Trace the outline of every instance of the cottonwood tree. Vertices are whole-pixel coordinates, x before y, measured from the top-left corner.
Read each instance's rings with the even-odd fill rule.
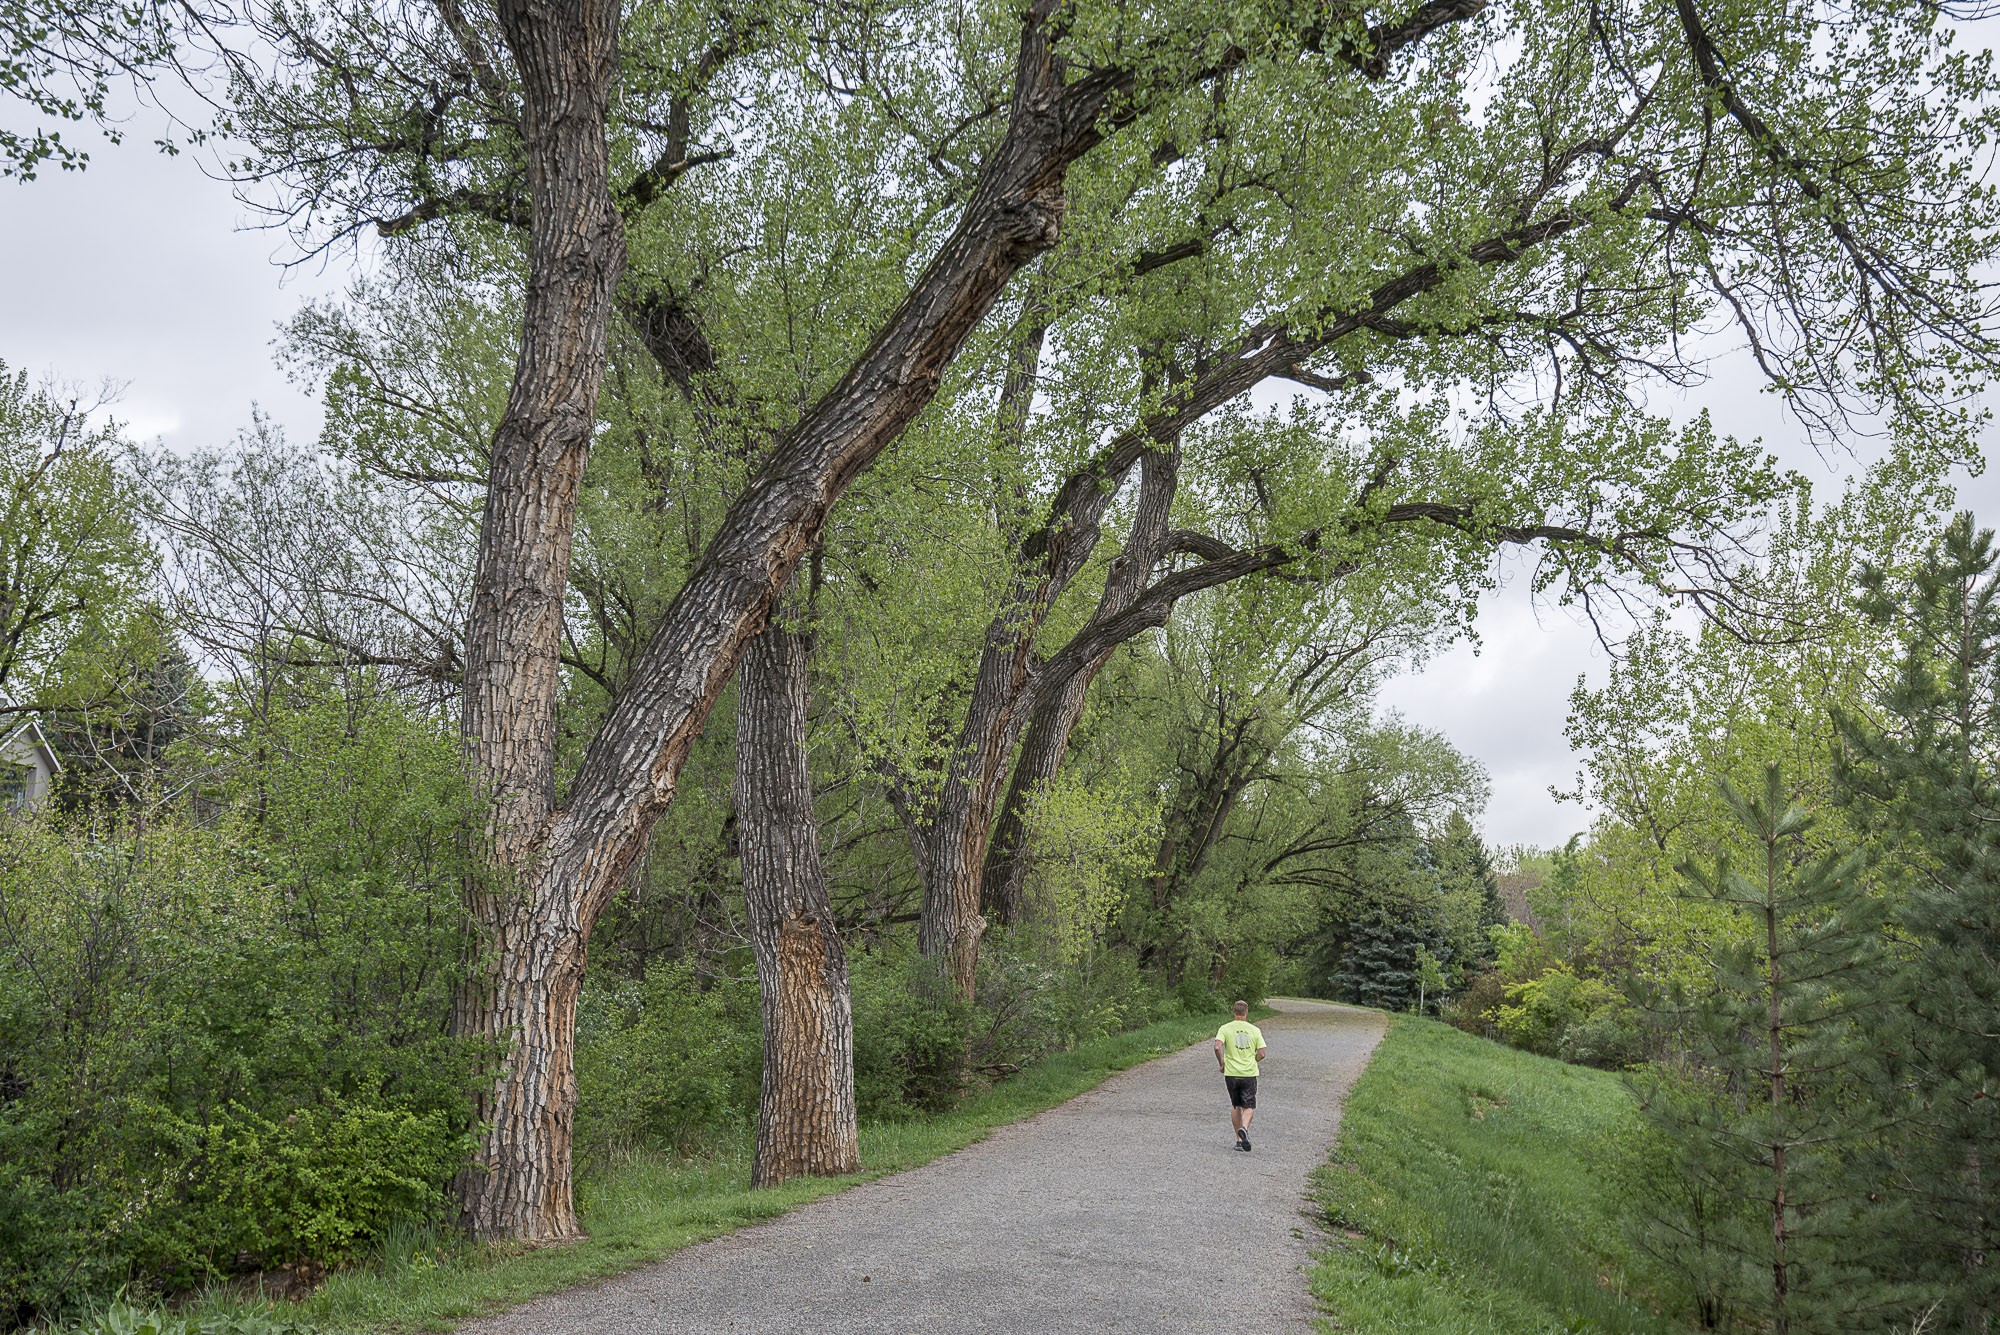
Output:
[[[1674,342],[1701,310],[1739,318],[1766,365],[1817,422],[1836,426],[1848,391],[1878,392],[1908,404],[1916,364],[1876,355],[1872,290],[1895,243],[1871,258],[1858,215],[1821,229],[1823,267],[1807,285],[1790,289],[1770,244],[1793,245],[1783,199],[1812,210],[1828,193],[1723,67],[1715,37],[1692,6],[1607,33],[1586,23],[1565,34],[1524,19],[1528,45],[1498,82],[1520,114],[1476,116],[1461,82],[1329,107],[1347,85],[1298,90],[1278,65],[1231,71],[1226,105],[1207,108],[1156,154],[1170,170],[1126,163],[1095,233],[1087,194],[1073,191],[1068,240],[1042,263],[988,383],[991,429],[1004,444],[1074,413],[1085,442],[1122,408],[1131,422],[1046,493],[1011,505],[1013,582],[999,604],[943,774],[902,802],[927,814],[915,836],[927,885],[922,944],[968,990],[985,913],[1004,913],[1009,895],[986,893],[995,810],[1020,806],[1050,772],[1107,646],[1164,618],[1176,596],[1296,559],[1342,528],[1387,531],[1376,510],[1397,521],[1484,530],[1487,540],[1577,541],[1696,598],[1717,596],[1731,553],[1714,517],[1753,510],[1778,489],[1741,475],[1736,496],[1711,512],[1593,491],[1585,468],[1555,524],[1549,493],[1498,503],[1473,467],[1449,484],[1364,474],[1252,550],[1197,530],[1135,521],[1102,592],[1101,616],[1066,642],[1040,643],[1045,622],[1092,556],[1117,487],[1139,477],[1135,514],[1161,513],[1190,428],[1261,381],[1280,376],[1343,399],[1377,375],[1407,391],[1470,384],[1499,400],[1549,385],[1559,408],[1622,471],[1659,449],[1658,429],[1630,423],[1621,441],[1605,406],[1624,386],[1691,375]],[[1284,97],[1288,112],[1366,119],[1371,129],[1335,172],[1258,133],[1260,98]],[[1685,441],[1650,484],[1668,491],[1710,468],[1712,480],[1680,494],[1721,500],[1718,484],[1743,465]],[[1665,166],[1706,154],[1740,177],[1725,190]],[[1413,263],[1398,272],[1379,217],[1405,209]],[[1491,451],[1484,467],[1554,482],[1557,470]],[[1752,206],[1732,192],[1776,168],[1780,177]],[[1821,355],[1859,338],[1872,348],[1858,363]],[[1490,29],[1458,34],[1464,60]],[[1459,260],[1434,265],[1444,232]],[[1579,465],[1586,451],[1570,440],[1556,453]],[[1611,513],[1634,522],[1613,536],[1601,523]],[[1356,196],[1376,212],[1349,222]],[[1594,597],[1587,577],[1565,596]],[[1274,293],[1298,303],[1273,315]],[[1047,453],[1025,465],[1048,476]]]
[[[120,465],[123,433],[102,415],[105,395],[89,396],[51,385],[33,386],[25,372],[11,372],[0,362],[0,721],[10,731],[22,712],[84,708],[114,697],[120,684],[112,664],[121,641],[130,639],[143,619],[141,602],[152,557],[142,533],[133,482]]]
[[[780,613],[753,639],[739,667],[735,791],[746,915],[763,998],[764,1057],[751,1184],[770,1185],[801,1175],[835,1176],[860,1168],[848,967],[823,869],[807,749],[810,641]]]
[[[569,1187],[570,1043],[587,933],[670,801],[695,734],[844,489],[924,414],[1016,275],[1072,231],[1077,330],[1068,342],[1132,389],[1109,445],[1078,435],[1055,505],[1025,505],[1020,583],[994,647],[1003,703],[1020,716],[1018,621],[1039,625],[1043,579],[1063,576],[1102,487],[1153,460],[1156,477],[1189,425],[1274,374],[1333,389],[1360,371],[1432,393],[1469,384],[1501,402],[1539,373],[1571,405],[1672,361],[1677,340],[1711,312],[1738,319],[1771,374],[1829,424],[1852,393],[1885,394],[1913,412],[1987,358],[1973,266],[1992,222],[1966,157],[1987,73],[1946,53],[1936,11],[1885,4],[1797,18],[1776,6],[1717,18],[1691,0],[1669,9],[1441,0],[1374,11],[1248,10],[1224,33],[1195,5],[1141,14],[1088,4],[982,11],[955,28],[973,109],[947,125],[927,124],[837,44],[777,14],[546,7],[509,0],[490,15],[453,6],[258,11],[256,28],[273,67],[241,78],[232,130],[252,144],[245,171],[285,187],[279,206],[338,235],[368,223],[393,236],[480,220],[526,228],[526,291],[513,383],[491,446],[461,685],[468,758],[491,803],[485,876],[469,897],[488,963],[460,1006],[458,1028],[504,1047],[503,1073],[479,1110],[488,1130],[461,1192],[477,1234],[553,1241],[578,1233]],[[911,121],[911,169],[931,210],[901,271],[910,275],[826,384],[788,402],[756,397],[733,412],[746,478],[669,607],[645,633],[619,690],[558,799],[556,726],[572,539],[628,244],[706,163],[754,196],[758,175],[724,165],[722,93],[730,77],[780,90],[768,105],[858,114]],[[1488,471],[1447,472],[1397,496],[1392,452],[1254,548],[1167,544],[1187,569],[1132,559],[1134,596],[1035,675],[1068,691],[1123,626],[1154,624],[1174,598],[1233,569],[1358,559],[1350,535],[1407,522],[1492,541],[1564,537],[1589,558],[1666,574],[1690,548],[1641,499],[1701,497],[1723,452],[1672,451],[1617,501],[1582,495],[1605,430],[1563,413],[1527,434],[1591,522],[1551,524],[1490,500],[1512,457],[1487,450]],[[977,952],[983,844],[1003,762],[984,744],[950,761],[977,782],[947,805],[921,939],[962,980]],[[1129,309],[1164,355],[1121,367],[1120,303],[1092,301],[1105,273],[1162,279],[1180,265],[1105,259],[1103,241],[1158,231],[1162,254],[1209,257],[1212,284]],[[625,306],[698,394],[727,359],[703,348],[691,282],[637,292]],[[994,717],[983,702],[966,713],[984,739],[1026,726]],[[1213,322],[1175,317],[1225,294]]]

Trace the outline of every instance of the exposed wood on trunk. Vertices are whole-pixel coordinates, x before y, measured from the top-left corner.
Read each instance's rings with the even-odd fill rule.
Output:
[[[848,967],[824,877],[807,760],[808,695],[807,652],[802,637],[775,619],[749,644],[738,671],[737,801],[746,912],[762,996],[764,1058],[752,1185],[770,1185],[803,1175],[838,1176],[859,1168]]]
[[[575,503],[604,363],[606,323],[624,252],[606,175],[604,123],[616,54],[616,5],[551,14],[526,0],[509,0],[501,14],[524,79],[535,218],[528,311],[516,391],[498,434],[472,619],[464,722],[475,769],[495,798],[489,839],[496,873],[472,894],[486,962],[459,1005],[459,1031],[493,1038],[505,1050],[502,1073],[479,1108],[490,1128],[460,1188],[466,1221],[477,1236],[547,1242],[579,1236],[570,1188],[574,1018],[589,932],[663,811],[708,713],[840,494],[934,398],[945,370],[1016,272],[1057,240],[1066,168],[1101,139],[1100,118],[1125,81],[1104,72],[1068,82],[1047,38],[1054,0],[1039,0],[1026,15],[1007,132],[988,160],[956,228],[846,376],[781,440],[735,504],[654,633],[585,756],[563,807],[553,805],[554,715],[561,613]]]

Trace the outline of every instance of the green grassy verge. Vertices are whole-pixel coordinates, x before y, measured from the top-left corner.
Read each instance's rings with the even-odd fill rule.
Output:
[[[423,1236],[390,1241],[379,1265],[336,1274],[304,1302],[279,1305],[269,1316],[310,1329],[337,1331],[444,1330],[457,1320],[626,1270],[869,1179],[920,1165],[984,1138],[993,1129],[1054,1106],[1099,1084],[1112,1074],[1208,1037],[1227,1015],[1164,1021],[1040,1061],[949,1114],[908,1122],[863,1125],[861,1140],[866,1172],[847,1178],[805,1180],[755,1192],[748,1187],[751,1142],[747,1133],[693,1160],[651,1155],[585,1175],[578,1183],[578,1207],[590,1237],[580,1244],[509,1255],[497,1249],[456,1246]],[[242,1309],[219,1296],[190,1310],[201,1315]]]
[[[1669,1332],[1680,1328],[1649,1311],[1634,1295],[1647,1287],[1619,1225],[1615,1155],[1636,1110],[1620,1077],[1519,1052],[1426,1020],[1398,1017],[1346,1103],[1339,1146],[1316,1180],[1333,1241],[1314,1271],[1314,1292],[1331,1311],[1326,1328],[1363,1335],[1566,1335],[1570,1332]]]

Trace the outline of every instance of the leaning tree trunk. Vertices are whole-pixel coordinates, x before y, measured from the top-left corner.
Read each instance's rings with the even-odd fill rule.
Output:
[[[1180,454],[1176,437],[1169,437],[1145,452],[1140,461],[1141,485],[1130,532],[1119,556],[1114,559],[1096,613],[1075,639],[1053,658],[1034,689],[1033,702],[998,822],[983,850],[979,876],[979,900],[987,916],[998,922],[1018,921],[1024,909],[1025,886],[1031,859],[1026,823],[1029,808],[1057,772],[1081,716],[1089,686],[1123,639],[1111,638],[1092,643],[1089,653],[1077,653],[1095,628],[1130,610],[1149,586],[1150,576],[1167,552],[1172,503],[1177,491]]]
[[[762,996],[764,1056],[752,1186],[772,1185],[800,1175],[835,1176],[855,1172],[859,1166],[849,974],[823,874],[807,761],[807,656],[802,639],[775,619],[747,647],[738,670],[737,768],[735,784],[746,911]]]
[[[625,262],[624,232],[611,195],[605,121],[616,70],[619,6],[611,0],[588,0],[562,9],[525,0],[502,0],[498,13],[521,80],[523,136],[532,209],[529,276],[516,376],[494,440],[468,628],[461,723],[471,774],[489,803],[482,871],[468,889],[468,908],[482,954],[454,1007],[454,1030],[504,1053],[500,1076],[477,1100],[482,1140],[457,1185],[463,1222],[477,1238],[554,1242],[581,1236],[571,1192],[572,1043],[586,944],[571,896],[536,894],[537,863],[552,811],[560,637],[577,496],[597,408],[614,290]]]
[[[1108,652],[1086,671],[1055,685],[1042,699],[1031,716],[983,869],[981,891],[986,919],[1005,926],[1021,922],[1026,915],[1026,884],[1032,865],[1032,851],[1027,838],[1027,812],[1059,769],[1082,711],[1091,680],[1109,656]]]
[[[689,752],[716,700],[841,493],[935,398],[944,372],[1012,276],[1057,240],[1066,168],[1102,139],[1101,115],[1120,83],[1107,75],[1067,81],[1047,38],[1057,0],[1035,0],[1025,16],[1008,132],[990,155],[957,227],[847,374],[782,439],[734,505],[652,635],[584,757],[560,809],[553,804],[554,709],[561,610],[577,491],[603,370],[610,297],[623,262],[623,237],[609,199],[603,127],[616,52],[617,6],[582,0],[583,13],[546,14],[531,0],[503,0],[501,19],[521,74],[533,215],[529,293],[515,386],[497,436],[468,631],[464,726],[473,770],[491,801],[488,869],[468,897],[483,956],[454,1013],[456,1032],[493,1041],[502,1071],[477,1108],[484,1130],[474,1166],[459,1181],[463,1217],[475,1236],[547,1243],[580,1236],[570,1187],[575,1007],[590,930],[672,799]]]

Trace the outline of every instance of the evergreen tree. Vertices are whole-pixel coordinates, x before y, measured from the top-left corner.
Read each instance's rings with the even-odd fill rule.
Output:
[[[1959,515],[1915,573],[1899,579],[1878,568],[1863,571],[1861,609],[1874,623],[1894,628],[1905,649],[1892,680],[1877,696],[1878,719],[1844,715],[1838,721],[1845,752],[1836,771],[1840,792],[1892,850],[1890,911],[1896,948],[1883,988],[1885,1023],[1877,1039],[1893,1069],[1878,1087],[1883,1120],[1895,1119],[1903,1130],[1882,1153],[1893,1191],[1910,1207],[1893,1262],[1935,1309],[1933,1329],[1991,1332],[2000,1309],[2000,1112],[2000,869],[2000,787],[1990,751],[2000,723],[2000,560],[1991,531],[1976,530],[1970,515]]]
[[[1446,822],[1442,833],[1431,842],[1446,902],[1459,963],[1462,967],[1491,962],[1493,955],[1489,929],[1510,921],[1491,858],[1480,836],[1463,812],[1453,812]]]
[[[1452,950],[1438,921],[1414,904],[1384,904],[1354,923],[1329,984],[1334,995],[1348,1001],[1395,1012],[1415,1008],[1420,996],[1419,952],[1427,950],[1440,965],[1449,966]]]
[[[1879,974],[1879,933],[1859,851],[1804,860],[1811,815],[1789,800],[1779,766],[1770,765],[1761,792],[1745,795],[1723,782],[1723,796],[1755,848],[1756,866],[1740,870],[1722,853],[1709,868],[1682,865],[1690,896],[1728,909],[1742,928],[1735,944],[1716,948],[1713,986],[1675,992],[1666,1013],[1689,1048],[1689,1069],[1654,1081],[1644,1102],[1655,1134],[1672,1155],[1669,1209],[1655,1209],[1642,1227],[1642,1244],[1690,1275],[1704,1324],[1715,1325],[1733,1308],[1776,1335],[1870,1327],[1885,1314],[1888,1296],[1880,1285],[1858,1285],[1869,1243],[1884,1221],[1872,1213],[1862,1226],[1870,1185],[1854,1168],[1878,1129],[1861,1095],[1875,1080],[1863,1027],[1868,1002],[1856,982]]]

